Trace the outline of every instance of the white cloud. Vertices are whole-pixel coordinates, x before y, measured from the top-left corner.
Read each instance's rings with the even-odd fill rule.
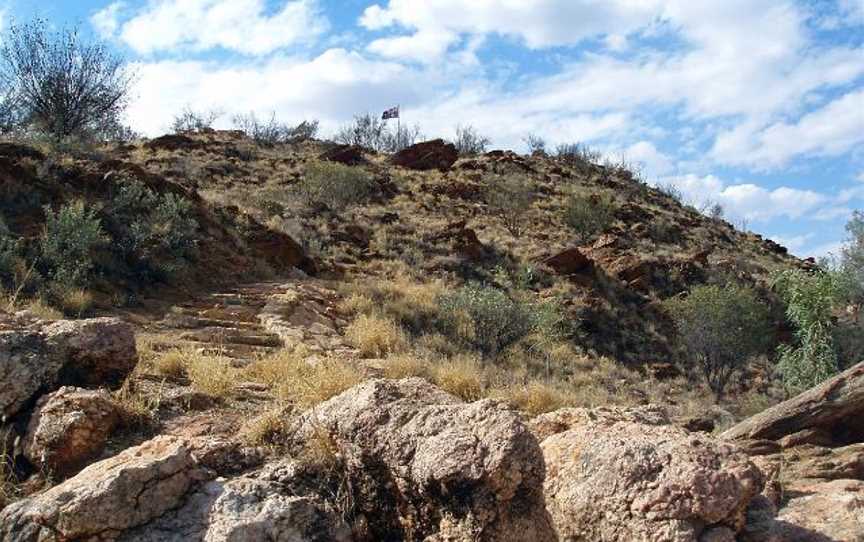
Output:
[[[759,128],[751,124],[743,124],[718,136],[712,150],[714,156],[725,163],[742,164],[765,168],[785,165],[791,158],[802,155],[836,156],[864,143],[864,89],[848,93],[817,110],[803,116],[794,123],[778,122]]]
[[[320,15],[316,0],[297,0],[285,2],[279,10],[270,15],[265,15],[266,4],[264,0],[150,0],[146,7],[121,23],[118,3],[112,4],[92,17],[91,21],[102,34],[116,35],[138,53],[145,54],[161,51],[176,52],[178,48],[188,47],[194,50],[204,50],[220,47],[248,54],[265,54],[286,46],[307,41],[320,35],[328,29],[328,22]]]
[[[673,168],[673,163],[672,159],[657,149],[654,144],[648,141],[640,141],[624,149],[622,153],[623,158],[629,162],[635,162],[642,165],[645,169],[644,173],[650,177],[662,176],[668,174]]]
[[[789,236],[773,235],[768,237],[786,248],[787,248],[794,253],[799,253],[801,249],[807,247],[815,237],[815,233],[808,233],[806,234]]]

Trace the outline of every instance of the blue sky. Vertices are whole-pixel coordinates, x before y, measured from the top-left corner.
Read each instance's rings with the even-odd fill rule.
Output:
[[[529,133],[541,134],[550,144],[579,141],[640,166],[651,184],[677,185],[692,203],[721,202],[729,220],[782,242],[797,254],[821,256],[838,249],[845,235],[843,227],[853,209],[864,209],[864,0],[342,0],[87,0],[48,2],[3,0],[3,22],[40,15],[57,24],[79,22],[86,31],[110,41],[132,61],[139,73],[129,121],[147,136],[165,132],[173,114],[185,106],[225,111],[224,123],[236,112],[275,113],[285,121],[319,118],[325,136],[359,112],[378,112],[397,103],[402,105],[403,122],[419,123],[425,135],[450,137],[458,123],[470,123],[492,139],[494,146],[524,150],[523,137]]]

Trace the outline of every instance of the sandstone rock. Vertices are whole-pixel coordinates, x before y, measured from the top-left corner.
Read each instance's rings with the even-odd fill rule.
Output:
[[[179,134],[168,134],[153,139],[144,144],[145,148],[152,150],[164,150],[168,151],[185,150],[193,150],[205,146],[202,142],[193,139],[187,136]]]
[[[280,486],[271,482],[242,477],[231,480],[215,480],[207,483],[189,496],[182,507],[145,526],[129,531],[119,539],[123,542],[228,542],[260,541],[347,542],[350,538],[350,531],[341,519],[313,497],[285,495]]]
[[[650,425],[602,418],[582,423],[569,430],[546,438],[542,445],[547,470],[544,490],[547,506],[561,541],[590,540],[619,541],[675,541],[734,540],[733,536],[743,525],[748,503],[762,488],[762,474],[734,447],[669,425]]]
[[[66,360],[62,350],[58,345],[48,343],[44,335],[36,331],[18,329],[14,330],[0,331],[0,384],[0,417],[11,417],[32,400],[39,390],[53,387]]]
[[[108,393],[103,390],[94,391],[71,387],[62,387],[57,391],[40,398],[28,425],[23,441],[24,454],[30,462],[61,477],[65,477],[75,472],[101,453],[108,437],[120,421],[118,412]]]
[[[120,384],[134,368],[138,360],[134,332],[131,326],[118,318],[95,318],[83,320],[64,320],[58,321],[44,328],[44,333],[48,341],[64,351],[66,358],[60,377],[62,383],[80,385],[86,387],[113,386]]]
[[[458,152],[452,143],[448,143],[441,139],[430,140],[412,145],[398,152],[391,157],[391,163],[413,170],[426,170],[437,169],[441,171],[446,171],[458,160]]]
[[[538,445],[514,412],[490,400],[466,404],[419,378],[399,380],[369,380],[303,414],[293,428],[295,438],[312,438],[323,433],[335,442],[345,461],[356,505],[364,514],[372,539],[443,540],[513,540],[514,532],[522,540],[553,540],[554,536],[542,505],[543,462]]]
[[[577,248],[570,248],[548,258],[542,262],[557,273],[563,275],[570,275],[578,273],[592,272],[594,266],[594,262]]]
[[[668,414],[662,407],[654,405],[647,405],[641,407],[629,408],[617,407],[579,408],[575,407],[565,408],[537,416],[528,422],[528,428],[537,438],[541,442],[551,435],[561,433],[581,424],[596,421],[601,421],[609,423],[625,421],[655,426],[672,424]]]
[[[322,160],[336,162],[346,165],[352,166],[365,164],[367,161],[363,155],[364,148],[354,145],[338,145],[321,154],[318,159]]]
[[[0,538],[5,542],[31,542],[37,540],[66,540],[111,539],[128,529],[147,523],[180,504],[182,498],[194,483],[206,478],[206,473],[196,465],[190,444],[184,440],[171,437],[158,437],[139,446],[131,448],[111,458],[92,464],[72,478],[38,495],[11,504],[0,512]]]

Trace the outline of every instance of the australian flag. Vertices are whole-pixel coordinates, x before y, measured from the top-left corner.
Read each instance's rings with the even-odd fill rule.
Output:
[[[382,115],[382,120],[392,119],[395,118],[399,118],[399,107],[397,106],[384,111]]]

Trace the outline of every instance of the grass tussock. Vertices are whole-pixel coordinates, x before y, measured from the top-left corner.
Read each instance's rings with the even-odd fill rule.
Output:
[[[269,409],[249,420],[242,428],[240,432],[240,437],[243,442],[250,446],[270,448],[276,448],[284,441],[289,419],[289,409],[278,405]]]
[[[63,314],[77,318],[87,314],[93,306],[94,300],[93,295],[87,290],[80,288],[71,288],[63,291],[58,295],[58,304]]]
[[[275,354],[261,359],[245,368],[245,376],[251,380],[265,384],[273,390],[279,398],[290,403],[301,410],[318,404],[334,396],[359,383],[364,379],[362,373],[354,366],[347,363],[343,360],[329,359],[309,360],[303,349],[285,349]]]
[[[435,384],[444,390],[468,402],[479,400],[484,397],[485,391],[483,366],[477,358],[469,356],[461,356],[436,364],[432,370],[432,379]]]
[[[185,348],[169,350],[165,352],[143,356],[147,369],[161,376],[174,379],[188,378],[193,389],[215,398],[227,398],[233,389],[238,372],[226,357],[217,355],[208,354],[196,349]]]
[[[359,349],[361,355],[365,357],[383,357],[392,353],[397,353],[405,350],[407,343],[404,331],[398,323],[387,316],[359,314],[346,329],[346,335],[353,345]]]

